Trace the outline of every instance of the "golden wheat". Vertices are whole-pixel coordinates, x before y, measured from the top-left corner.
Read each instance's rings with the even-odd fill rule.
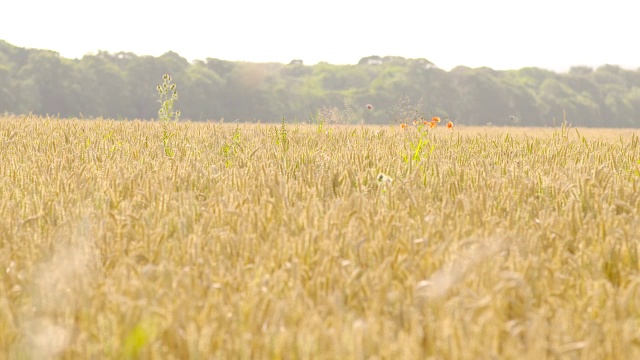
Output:
[[[13,359],[36,358],[156,358],[161,359],[236,358],[347,359],[351,358],[518,359],[640,359],[640,282],[638,256],[640,221],[638,136],[628,131],[590,132],[586,131],[437,128],[423,136],[428,145],[413,158],[418,131],[386,127],[335,127],[251,125],[224,125],[213,123],[171,123],[173,158],[165,154],[162,124],[150,122],[7,117],[0,120],[0,265],[0,352]],[[393,181],[377,181],[381,173]]]

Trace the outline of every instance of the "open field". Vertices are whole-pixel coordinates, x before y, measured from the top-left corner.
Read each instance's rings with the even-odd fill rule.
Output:
[[[640,149],[638,136],[630,130],[437,128],[428,133],[389,127],[326,127],[286,125],[239,125],[62,120],[36,118],[0,118],[0,353],[11,359],[83,358],[200,359],[214,358],[389,359],[640,359]]]

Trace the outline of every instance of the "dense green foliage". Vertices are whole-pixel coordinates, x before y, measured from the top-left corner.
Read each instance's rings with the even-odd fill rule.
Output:
[[[182,118],[196,120],[221,119],[247,121],[279,121],[284,117],[288,120],[305,121],[317,115],[315,110],[338,108],[341,112],[346,101],[349,105],[349,122],[388,123],[403,104],[397,101],[404,96],[421,105],[420,111],[454,119],[457,124],[478,125],[484,124],[541,126],[559,124],[566,114],[572,124],[582,126],[615,127],[640,127],[640,69],[633,71],[607,65],[598,68],[576,67],[563,74],[536,68],[502,71],[483,68],[458,67],[447,72],[424,59],[406,59],[399,57],[365,57],[356,65],[331,65],[324,62],[310,67],[294,60],[290,64],[232,62],[212,58],[190,62],[171,51],[159,57],[141,56],[125,52],[115,53],[101,52],[78,59],[66,59],[52,51],[19,48],[0,40],[0,112],[19,114],[27,113],[69,116],[149,119],[156,116],[158,108],[156,86],[165,73],[171,74],[180,89],[181,97],[175,106],[182,111]],[[365,110],[365,104],[374,104],[372,111]]]

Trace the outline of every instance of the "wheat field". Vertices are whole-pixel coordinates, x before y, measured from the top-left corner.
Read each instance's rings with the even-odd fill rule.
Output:
[[[29,116],[0,118],[0,355],[10,359],[612,359],[640,359],[640,282],[638,253],[640,236],[640,151],[638,136],[631,130],[447,128],[403,130],[396,126],[383,127],[198,123],[60,119]]]

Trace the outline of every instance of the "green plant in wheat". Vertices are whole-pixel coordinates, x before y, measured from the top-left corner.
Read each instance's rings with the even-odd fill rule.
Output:
[[[310,113],[309,119],[309,123],[311,124],[315,124],[316,126],[317,132],[320,133],[323,131],[325,124],[326,120],[322,115],[321,117],[321,113],[320,109],[317,109],[315,113]]]
[[[407,164],[406,171],[411,174],[416,169],[420,168],[425,169],[426,163],[422,160],[431,156],[435,149],[435,143],[431,142],[428,136],[429,132],[426,126],[422,125],[417,125],[417,140],[413,132],[409,133],[405,133],[407,137],[405,141],[405,145],[403,150],[400,155],[404,163]]]
[[[225,161],[225,167],[229,168],[233,165],[232,157],[235,156],[238,150],[241,146],[242,134],[239,128],[240,127],[236,127],[233,133],[230,141],[226,142],[222,145],[220,149],[220,153],[223,157]]]
[[[285,120],[283,116],[280,130],[276,127],[274,127],[275,142],[277,146],[281,146],[283,151],[283,152],[287,152],[289,148],[289,141],[285,124]]]
[[[402,158],[405,163],[414,162],[419,162],[425,154],[425,150],[429,148],[427,155],[431,155],[435,149],[435,145],[429,146],[428,131],[424,125],[418,125],[418,138],[416,142],[410,139],[407,141],[409,148],[406,153],[401,154]]]
[[[163,83],[157,86],[157,90],[159,95],[159,102],[161,106],[158,112],[158,118],[163,125],[163,131],[162,140],[164,153],[169,157],[173,157],[175,155],[175,151],[169,144],[171,138],[175,135],[175,131],[171,131],[169,127],[169,122],[177,122],[179,119],[180,111],[174,111],[174,101],[177,101],[178,97],[177,87],[175,83],[172,83],[172,79],[170,75],[166,74],[163,77]]]

